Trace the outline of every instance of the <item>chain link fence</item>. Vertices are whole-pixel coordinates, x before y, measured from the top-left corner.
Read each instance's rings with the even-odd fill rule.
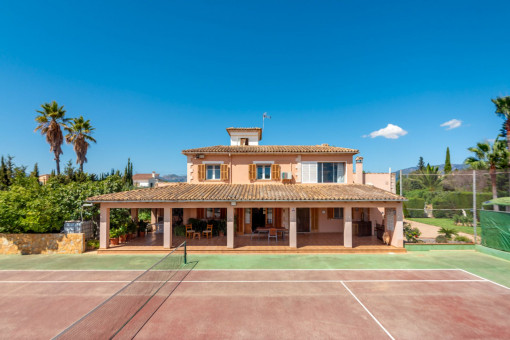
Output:
[[[485,170],[456,170],[447,174],[440,173],[438,169],[434,167],[406,174],[398,173],[397,192],[408,199],[404,204],[404,217],[411,221],[416,221],[440,227],[449,227],[468,234],[480,235],[480,227],[479,211],[483,209],[504,212],[510,212],[510,206],[484,206],[483,203],[497,197],[510,197],[510,171],[498,170],[491,171]]]

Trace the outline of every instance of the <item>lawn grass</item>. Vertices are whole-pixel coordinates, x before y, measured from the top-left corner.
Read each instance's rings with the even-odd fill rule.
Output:
[[[510,287],[510,261],[471,250],[430,251],[410,252],[404,254],[320,254],[276,255],[189,255],[188,260],[194,263],[194,269],[456,269],[462,269]],[[2,270],[133,270],[147,269],[164,255],[104,255],[82,254],[80,255],[24,255],[0,256],[0,275]]]
[[[456,230],[467,234],[474,235],[473,227],[465,226],[460,226],[456,225],[452,219],[446,218],[408,218],[408,220],[422,223],[439,227],[452,228]],[[478,235],[482,234],[481,233],[481,227],[478,225],[477,230]]]

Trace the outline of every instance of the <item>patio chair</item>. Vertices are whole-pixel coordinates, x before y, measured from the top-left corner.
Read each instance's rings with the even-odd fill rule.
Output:
[[[208,224],[206,228],[206,230],[202,231],[202,236],[206,237],[207,238],[212,238],[212,234],[213,226],[212,224]]]
[[[192,239],[194,236],[195,230],[192,229],[192,224],[187,224],[185,225],[186,231],[186,238],[188,238],[188,234]]]
[[[271,238],[275,238],[276,242],[278,241],[277,230],[278,229],[272,228],[270,230],[269,228],[268,239],[268,243],[269,243]]]

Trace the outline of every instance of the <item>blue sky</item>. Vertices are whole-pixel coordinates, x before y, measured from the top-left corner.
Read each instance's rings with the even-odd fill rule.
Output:
[[[360,149],[367,171],[387,171],[416,165],[419,155],[432,164],[443,163],[447,145],[451,150],[452,162],[461,163],[468,155],[466,148],[483,139],[495,139],[501,124],[489,99],[510,94],[510,46],[508,18],[510,1],[288,1],[167,1],[5,2],[0,3],[0,154],[14,154],[16,163],[31,166],[37,161],[43,174],[54,168],[53,158],[43,137],[33,132],[35,111],[42,103],[55,100],[64,105],[69,116],[84,115],[96,127],[95,138],[99,141],[89,149],[86,171],[97,172],[124,167],[129,156],[134,161],[135,172],[185,173],[185,158],[180,152],[186,148],[229,143],[226,126],[261,126],[263,111],[273,117],[266,124],[262,143],[267,144],[329,144]],[[408,132],[398,138],[370,137],[370,133],[384,128],[392,124]],[[64,145],[63,163],[76,157],[71,146]],[[439,125],[453,119],[462,121],[459,127],[449,130]]]

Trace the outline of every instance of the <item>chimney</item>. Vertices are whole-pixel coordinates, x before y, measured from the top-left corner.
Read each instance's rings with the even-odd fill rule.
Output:
[[[152,171],[152,178],[155,178],[156,176],[156,175],[155,171]]]
[[[357,184],[364,184],[363,165],[363,157],[359,156],[354,160],[356,161],[355,176],[355,181],[353,181]]]

